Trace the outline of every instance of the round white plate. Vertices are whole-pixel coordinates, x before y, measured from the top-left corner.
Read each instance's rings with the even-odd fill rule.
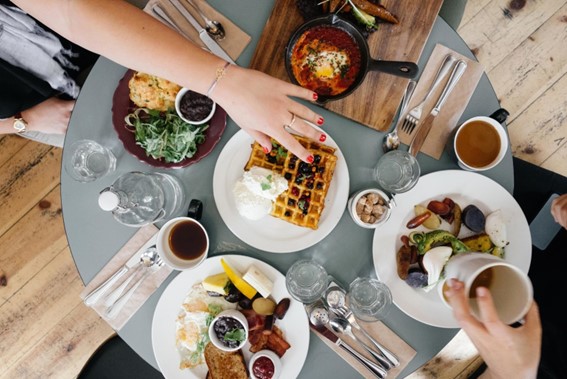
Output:
[[[195,269],[181,272],[168,286],[161,295],[155,310],[152,325],[152,342],[154,354],[161,372],[168,379],[188,379],[192,378],[205,379],[208,370],[205,363],[195,368],[183,370],[179,369],[180,357],[175,344],[176,319],[186,295],[194,284],[201,282],[207,276],[223,272],[220,259],[224,257],[227,262],[236,269],[243,273],[252,263],[274,282],[272,297],[278,301],[286,297],[291,299],[290,307],[283,320],[276,320],[276,325],[283,331],[285,339],[291,346],[281,359],[283,369],[281,378],[294,378],[298,376],[307,357],[310,335],[307,315],[302,304],[290,297],[285,285],[285,276],[271,266],[254,258],[237,255],[224,255],[208,258]],[[250,346],[248,341],[242,350],[247,363],[252,354],[248,351]]]
[[[391,217],[382,227],[376,230],[373,241],[373,261],[378,278],[388,285],[392,293],[394,303],[409,316],[423,323],[438,327],[449,328],[459,328],[458,324],[453,315],[451,309],[441,302],[436,287],[427,293],[421,289],[413,289],[397,276],[396,252],[401,246],[400,236],[411,231],[404,226],[414,216],[413,207],[417,204],[427,205],[430,200],[442,200],[446,197],[451,198],[463,208],[470,204],[476,205],[485,215],[500,209],[505,220],[510,244],[505,247],[505,260],[517,266],[527,274],[531,260],[531,236],[526,218],[517,202],[502,186],[481,174],[458,170],[447,170],[427,174],[420,178],[416,186],[406,193],[396,195],[397,207],[393,209]],[[463,226],[459,237],[464,238],[473,233]],[[413,229],[427,231],[424,227]],[[444,221],[443,225],[448,226]]]
[[[251,221],[241,216],[237,211],[232,190],[236,182],[242,175],[251,152],[251,144],[255,141],[245,131],[241,130],[234,135],[225,146],[219,156],[215,168],[213,178],[213,188],[214,198],[219,212],[224,222],[233,233],[244,242],[254,247],[268,252],[281,253],[295,252],[311,246],[322,240],[335,228],[345,211],[348,198],[349,184],[349,174],[347,164],[341,151],[333,139],[329,135],[324,143],[336,149],[337,162],[333,178],[325,200],[325,206],[317,230],[295,225],[268,215],[259,220]]]

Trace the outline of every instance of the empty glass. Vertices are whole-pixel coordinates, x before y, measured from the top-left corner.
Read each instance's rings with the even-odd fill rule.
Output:
[[[304,259],[295,262],[286,273],[286,287],[292,297],[297,300],[305,304],[312,303],[321,298],[322,295],[327,288],[329,281],[329,277],[324,267],[312,260]]]
[[[71,144],[69,148],[71,152],[65,164],[65,171],[74,179],[81,182],[90,182],[98,179],[113,171],[116,166],[116,158],[112,152],[107,148],[92,140],[79,140]]]
[[[359,277],[350,284],[347,298],[350,307],[354,315],[361,320],[372,322],[382,319],[387,313],[392,302],[392,296],[388,287],[382,282],[376,279]]]
[[[420,167],[415,157],[410,154],[406,151],[398,150],[394,150],[383,155],[378,161],[374,169],[374,178],[383,189],[393,194],[402,193],[407,191],[414,187],[418,180],[420,175]]]

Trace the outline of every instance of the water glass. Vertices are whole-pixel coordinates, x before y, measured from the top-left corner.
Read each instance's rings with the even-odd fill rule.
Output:
[[[295,262],[286,273],[286,286],[288,291],[293,298],[305,304],[312,303],[321,298],[322,295],[327,288],[329,281],[329,277],[324,267],[312,260],[304,259]]]
[[[347,300],[354,315],[361,320],[371,322],[382,319],[387,313],[392,302],[392,296],[388,287],[382,282],[376,279],[359,277],[350,284],[347,296]]]
[[[393,194],[402,193],[407,191],[414,187],[418,180],[420,175],[420,167],[415,157],[406,151],[398,150],[393,150],[383,155],[378,161],[374,169],[374,178],[383,189]]]
[[[78,140],[72,144],[69,148],[71,152],[69,157],[65,163],[65,171],[74,179],[81,182],[90,182],[98,179],[114,171],[116,164],[116,158],[112,152],[107,148],[92,140]]]

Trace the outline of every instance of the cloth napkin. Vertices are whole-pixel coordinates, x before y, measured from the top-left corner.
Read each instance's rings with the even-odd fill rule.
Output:
[[[369,322],[358,320],[360,327],[364,329],[377,341],[398,357],[401,365],[391,368],[388,372],[388,378],[395,378],[408,364],[416,356],[416,351],[383,323],[381,321]],[[356,359],[351,354],[332,342],[313,326],[310,330],[327,345],[332,350],[342,358],[365,378],[375,377],[373,373]],[[374,358],[356,342],[348,336],[335,333],[329,326],[324,327],[330,331],[361,354],[369,359],[374,362]],[[354,334],[371,347],[374,348],[371,342],[359,331],[354,328],[352,328]],[[320,300],[312,304],[305,305],[306,311],[309,315],[309,311],[315,307],[323,306],[323,302]]]
[[[203,0],[193,0],[209,19],[218,21],[222,24],[226,34],[223,40],[217,41],[226,53],[235,61],[241,54],[251,40],[251,37],[231,21]],[[156,4],[160,6],[174,23],[184,32],[190,37],[191,41],[200,46],[205,47],[199,37],[198,33],[176,8],[167,0],[150,0],[146,5],[144,11],[155,17],[159,20],[152,11],[152,7]],[[180,1],[184,6],[196,19],[203,27],[205,24],[199,14],[188,4],[182,0]]]
[[[120,330],[131,317],[145,302],[169,275],[173,269],[164,264],[162,267],[152,267],[153,272],[146,278],[133,294],[115,318],[109,319],[105,314],[107,307],[105,303],[106,297],[111,291],[119,286],[130,272],[128,272],[99,299],[92,307],[115,331]],[[140,228],[123,246],[117,253],[103,268],[84,289],[80,295],[82,300],[93,290],[103,283],[125,264],[134,261],[136,266],[139,262],[139,257],[143,251],[154,244],[157,236],[158,228],[152,224]],[[129,271],[133,270],[135,266],[132,266]],[[135,276],[132,280],[136,280]]]
[[[467,67],[463,75],[449,96],[438,115],[434,119],[432,127],[420,151],[436,159],[440,158],[450,138],[484,71],[481,64],[460,54],[441,44],[437,44],[434,49],[424,69],[405,113],[401,115],[398,124],[399,126],[410,110],[423,100],[429,90],[441,64],[445,56],[450,53],[458,59],[466,60]],[[450,73],[424,106],[421,117],[422,121],[432,110],[449,78]],[[402,143],[409,145],[416,134],[419,124],[411,135],[398,128],[398,134]]]

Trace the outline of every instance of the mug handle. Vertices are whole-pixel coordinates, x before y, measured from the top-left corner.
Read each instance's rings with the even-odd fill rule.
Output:
[[[201,201],[197,199],[192,199],[190,202],[188,210],[188,217],[192,218],[198,221],[201,219],[202,215],[203,205]]]
[[[493,119],[502,124],[504,123],[510,114],[509,113],[506,109],[502,108],[500,108],[491,114],[489,117]]]

